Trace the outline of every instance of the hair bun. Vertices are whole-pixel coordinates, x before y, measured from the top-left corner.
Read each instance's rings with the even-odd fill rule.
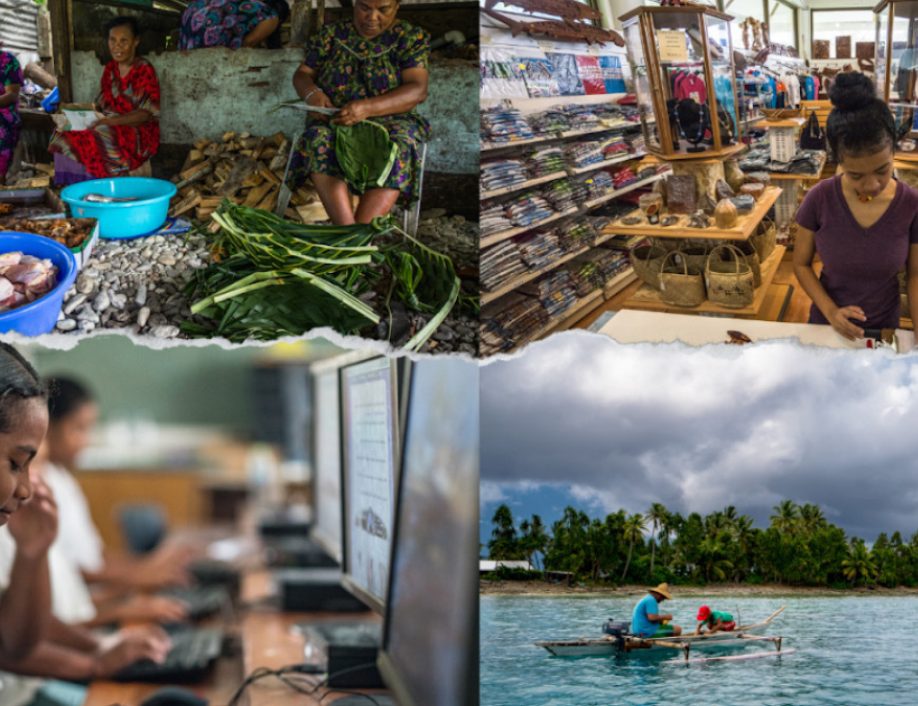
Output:
[[[865,74],[857,72],[846,72],[838,74],[830,93],[830,101],[836,109],[843,111],[855,111],[863,109],[871,105],[874,101],[878,100],[874,84]]]

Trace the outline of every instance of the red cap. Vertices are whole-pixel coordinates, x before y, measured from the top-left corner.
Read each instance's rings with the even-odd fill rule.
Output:
[[[711,610],[708,606],[704,605],[699,608],[699,610],[696,619],[699,621],[703,621],[708,619],[711,615]]]

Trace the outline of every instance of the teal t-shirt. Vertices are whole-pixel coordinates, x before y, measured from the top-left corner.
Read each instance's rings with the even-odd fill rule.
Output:
[[[632,634],[642,637],[650,637],[657,631],[659,624],[652,622],[647,618],[648,614],[659,614],[660,610],[657,600],[650,593],[638,602],[634,609],[632,617],[631,628]]]
[[[729,613],[721,611],[712,611],[710,616],[706,622],[709,625],[713,626],[719,620],[724,623],[728,623],[733,621],[733,616]]]

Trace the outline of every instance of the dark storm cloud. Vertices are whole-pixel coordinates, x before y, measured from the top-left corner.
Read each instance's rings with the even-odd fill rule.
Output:
[[[675,510],[709,512],[730,504],[766,523],[772,507],[784,498],[820,504],[834,522],[870,539],[879,531],[899,529],[910,533],[918,528],[918,363],[913,358],[894,358],[872,352],[835,352],[778,344],[742,349],[699,349],[621,346],[599,336],[567,335],[529,348],[521,357],[488,365],[481,372],[482,466],[483,500],[545,484],[562,484],[594,512],[620,508],[642,511],[655,501]]]

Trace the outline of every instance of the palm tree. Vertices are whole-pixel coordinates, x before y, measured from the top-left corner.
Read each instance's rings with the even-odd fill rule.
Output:
[[[646,515],[646,519],[651,522],[652,532],[651,549],[650,572],[652,578],[654,574],[656,539],[659,535],[658,532],[666,523],[669,513],[663,504],[659,503],[653,503]]]
[[[865,583],[875,580],[878,573],[878,569],[863,541],[856,538],[851,540],[848,557],[842,561],[842,572],[845,578],[854,585],[859,581]]]
[[[788,533],[792,532],[799,516],[798,507],[792,500],[785,500],[773,508],[775,514],[770,517],[773,526],[781,533]]]
[[[538,554],[544,555],[549,538],[540,515],[534,514],[531,521],[525,519],[520,525],[520,531],[522,535],[520,542],[521,548],[527,553],[527,558],[532,566],[538,565],[536,560]]]
[[[496,510],[491,520],[494,526],[488,546],[490,559],[507,560],[518,559],[520,549],[518,543],[518,538],[510,508],[505,504],[501,504]]]
[[[814,504],[810,503],[806,503],[799,508],[799,516],[805,530],[810,532],[823,526],[826,522],[824,514],[821,508]]]
[[[646,528],[646,519],[639,513],[629,516],[625,522],[623,535],[625,540],[628,544],[628,553],[622,577],[623,582],[627,575],[633,553],[634,545],[643,539],[643,533]]]

